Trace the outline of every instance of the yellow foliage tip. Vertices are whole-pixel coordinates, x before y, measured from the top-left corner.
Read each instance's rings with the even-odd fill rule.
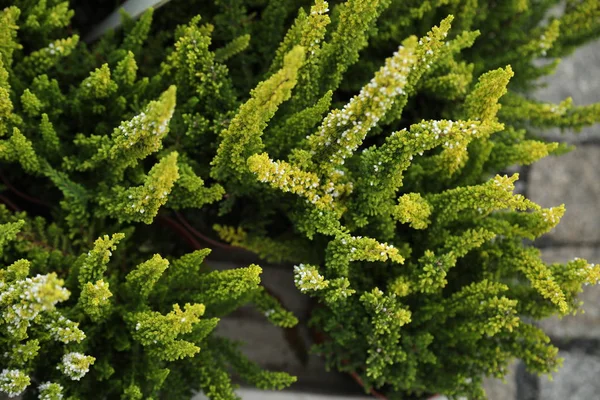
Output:
[[[311,265],[299,264],[294,267],[294,280],[296,285],[300,290],[302,292],[320,290],[328,287],[329,283],[322,275],[320,275],[317,268]]]
[[[467,97],[465,101],[465,110],[468,118],[477,118],[483,120],[495,120],[497,113],[500,108],[498,101],[507,91],[507,86],[514,73],[509,64],[505,69],[501,68],[488,72],[482,75],[474,89]]]
[[[399,203],[393,210],[393,217],[403,223],[408,223],[413,229],[426,229],[430,222],[429,217],[431,215],[432,209],[431,205],[417,193],[409,193],[402,196],[398,199]]]
[[[250,171],[254,173],[261,182],[268,183],[274,188],[287,192],[297,194],[305,198],[309,202],[321,208],[324,208],[332,204],[335,191],[331,194],[320,191],[320,184],[319,179],[315,173],[305,171],[284,161],[274,161],[270,159],[266,153],[251,156],[248,159],[248,166]]]
[[[326,117],[316,133],[307,138],[312,155],[321,158],[323,163],[336,165],[343,164],[345,159],[350,156],[362,142],[367,133],[371,130],[392,106],[395,97],[406,95],[405,88],[407,84],[407,78],[411,71],[413,65],[418,61],[413,48],[401,45],[393,57],[387,59],[385,64],[368,84],[340,110],[334,110]]]
[[[560,221],[565,212],[565,208],[564,204],[559,206],[541,210],[541,216],[545,222],[551,224],[552,227],[556,226]]]
[[[339,242],[349,250],[351,260],[382,261],[386,261],[390,260],[394,262],[402,264],[404,260],[397,248],[392,245],[381,243],[374,239],[370,238],[364,238],[361,236],[351,236],[347,238],[340,239]]]

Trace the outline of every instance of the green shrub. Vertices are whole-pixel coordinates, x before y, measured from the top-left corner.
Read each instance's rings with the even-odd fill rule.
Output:
[[[518,175],[502,175],[508,168],[569,150],[565,146],[540,140],[532,132],[538,127],[583,127],[599,120],[599,105],[576,107],[568,100],[558,105],[535,102],[526,96],[538,77],[551,73],[559,57],[600,34],[598,1],[568,1],[563,17],[543,19],[557,1],[507,2],[350,0],[346,2],[241,0],[173,2],[157,11],[155,26],[151,9],[136,22],[124,17],[123,30],[106,34],[89,48],[70,32],[71,13],[66,2],[19,0],[0,12],[0,177],[4,183],[0,197],[0,242],[5,268],[0,270],[0,390],[33,398],[190,398],[193,388],[213,399],[235,399],[230,373],[260,388],[284,388],[295,380],[285,373],[264,371],[243,357],[236,344],[211,334],[219,318],[246,304],[253,304],[274,324],[287,329],[298,322],[260,283],[260,266],[213,272],[203,263],[214,231],[221,240],[256,253],[264,261],[294,266],[296,287],[319,301],[310,323],[325,339],[315,347],[331,367],[360,377],[366,391],[383,391],[390,398],[431,393],[483,398],[483,376],[503,376],[511,359],[521,358],[532,372],[550,373],[559,365],[556,349],[532,322],[550,315],[575,313],[582,284],[597,283],[600,268],[579,258],[565,264],[544,264],[537,249],[523,243],[553,229],[565,211],[563,206],[545,209],[513,192]],[[187,220],[206,231],[191,233]],[[552,62],[540,66],[533,61],[542,56]]]

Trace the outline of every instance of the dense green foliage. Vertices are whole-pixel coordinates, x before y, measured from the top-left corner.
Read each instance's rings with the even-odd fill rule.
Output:
[[[505,176],[506,169],[568,150],[535,137],[534,130],[547,127],[578,128],[600,120],[600,105],[577,107],[568,99],[558,105],[539,103],[526,97],[538,77],[552,73],[560,57],[600,34],[600,4],[594,0],[570,0],[561,18],[544,17],[557,0],[486,1],[468,0],[350,0],[346,1],[264,0],[173,1],[155,13],[149,10],[136,22],[124,16],[123,27],[86,46],[70,28],[71,10],[60,0],[0,2],[0,70],[0,243],[3,268],[0,272],[0,391],[41,399],[146,398],[187,399],[195,389],[214,399],[235,399],[230,372],[261,388],[283,388],[295,380],[282,372],[265,372],[242,356],[237,345],[211,333],[221,317],[250,302],[274,324],[286,328],[297,322],[260,283],[260,266],[213,272],[203,262],[208,253],[186,227],[191,220],[201,238],[213,236],[256,253],[263,261],[294,265],[296,287],[319,301],[310,323],[325,338],[315,348],[333,368],[360,376],[366,391],[383,391],[390,399],[435,392],[481,399],[483,376],[503,376],[511,359],[521,358],[532,372],[547,373],[558,367],[557,350],[531,320],[577,312],[581,285],[598,282],[600,267],[579,259],[563,264],[546,265],[535,248],[523,244],[553,229],[564,212],[564,206],[545,209],[513,191],[518,175]]]

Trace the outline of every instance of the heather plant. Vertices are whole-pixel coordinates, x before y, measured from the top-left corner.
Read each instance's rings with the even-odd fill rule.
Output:
[[[409,2],[350,0],[345,2],[259,1],[172,2],[155,13],[151,9],[135,22],[124,15],[122,29],[86,46],[70,28],[72,14],[66,2],[21,0],[0,11],[0,177],[4,184],[0,199],[0,240],[3,267],[0,271],[0,390],[33,398],[189,398],[198,389],[212,399],[236,399],[231,373],[260,388],[281,389],[296,379],[284,373],[264,371],[244,357],[236,344],[212,333],[220,318],[245,305],[254,305],[272,323],[286,329],[298,322],[260,282],[260,266],[213,272],[203,261],[213,245],[225,242],[252,252],[265,261],[294,269],[296,287],[316,300],[310,323],[320,342],[314,348],[330,366],[359,378],[367,392],[392,399],[434,393],[483,399],[482,378],[503,375],[513,358],[522,359],[531,372],[550,373],[558,367],[557,350],[534,322],[548,316],[576,313],[581,285],[597,283],[600,267],[579,258],[565,264],[544,264],[537,249],[525,243],[553,229],[565,211],[563,206],[545,209],[513,191],[519,174],[506,175],[505,170],[569,150],[566,146],[537,139],[531,130],[544,127],[579,128],[599,120],[599,105],[577,107],[568,99],[558,105],[535,102],[526,96],[535,79],[552,71],[559,57],[600,33],[600,6],[594,1],[568,1],[562,18],[543,19],[554,1],[477,2],[441,1]],[[556,61],[543,65],[533,63],[540,56]]]

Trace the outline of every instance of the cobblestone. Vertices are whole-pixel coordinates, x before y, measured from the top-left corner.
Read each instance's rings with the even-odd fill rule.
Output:
[[[540,327],[550,336],[556,338],[600,338],[600,285],[598,286],[587,286],[578,298],[585,303],[582,307],[583,313],[579,313],[575,316],[566,316],[561,319],[557,317],[553,317],[540,321]],[[566,262],[576,257],[584,258],[590,262],[600,263],[600,248],[584,247],[556,247],[542,250],[542,256],[545,261],[549,263],[554,262]]]
[[[505,383],[501,379],[493,378],[486,378],[483,385],[487,396],[488,396],[488,400],[512,400],[516,398],[517,389],[516,384],[516,372],[517,362],[514,362],[509,368],[508,374],[505,377]]]
[[[535,91],[534,98],[543,101],[558,103],[569,97],[573,97],[573,103],[577,105],[586,105],[600,101],[600,55],[600,41],[596,41],[579,48],[559,64],[555,74],[541,79],[540,83],[547,85]],[[593,127],[586,127],[579,133],[569,130],[562,132],[558,129],[540,130],[538,134],[552,140],[565,141],[572,143],[593,140],[600,141],[600,129],[597,125]]]
[[[361,389],[348,375],[335,372],[326,372],[323,360],[315,354],[310,354],[306,363],[301,362],[299,358],[286,340],[282,329],[264,321],[251,318],[223,318],[217,328],[217,335],[242,342],[242,350],[249,359],[256,362],[263,367],[270,370],[284,371],[298,377],[298,381],[292,387],[296,390],[319,390],[331,392],[336,394],[361,395]],[[306,340],[306,332],[302,332]]]
[[[346,396],[326,395],[311,393],[287,392],[274,392],[246,389],[241,389],[236,393],[244,400],[372,400],[372,398],[363,396],[359,397],[353,396]],[[207,398],[201,394],[197,394],[192,400],[207,400]]]
[[[600,358],[588,355],[582,352],[576,351],[564,352],[559,352],[559,356],[564,358],[564,363],[562,368],[558,372],[553,375],[553,381],[549,381],[547,377],[542,377],[540,381],[540,400],[587,400],[598,399],[600,391],[600,381],[597,376],[600,376]]]
[[[564,203],[566,207],[566,212],[558,226],[545,236],[555,241],[573,244],[591,244],[600,243],[600,230],[598,226],[600,219],[600,146],[582,146],[567,154],[559,157],[548,157],[534,164],[530,169],[528,184],[528,197],[535,202],[545,207],[553,207]]]

